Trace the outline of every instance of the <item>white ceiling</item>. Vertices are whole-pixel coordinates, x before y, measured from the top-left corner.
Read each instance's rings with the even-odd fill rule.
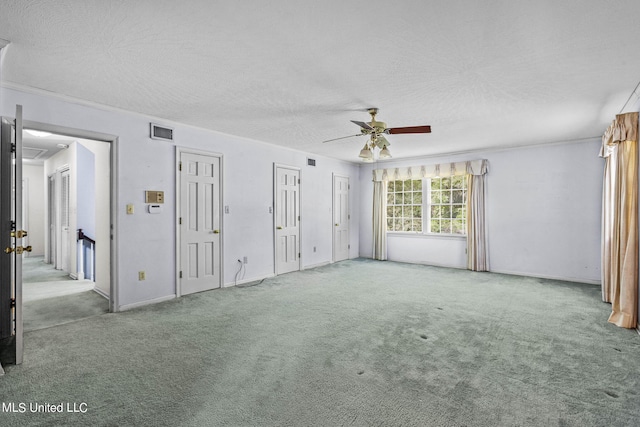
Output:
[[[390,135],[392,155],[397,158],[473,150],[482,148],[545,143],[599,136],[626,104],[640,79],[640,0],[491,0],[485,1],[333,0],[319,1],[285,0],[260,1],[160,0],[44,0],[28,1],[0,0],[0,37],[11,41],[3,60],[3,85],[27,86],[175,121],[355,162],[364,136],[323,144],[323,140],[359,133],[359,128],[348,120],[368,121],[367,107],[380,107],[378,119],[393,127],[431,124],[431,135]]]

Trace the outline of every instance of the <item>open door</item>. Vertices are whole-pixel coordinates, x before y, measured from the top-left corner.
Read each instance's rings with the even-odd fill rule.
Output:
[[[23,241],[28,232],[22,229],[22,105],[17,105],[15,119],[2,118],[0,130],[0,238],[2,251],[0,258],[0,361],[4,364],[12,363],[21,364],[23,359],[22,286],[22,253],[31,250],[30,246],[22,247]]]

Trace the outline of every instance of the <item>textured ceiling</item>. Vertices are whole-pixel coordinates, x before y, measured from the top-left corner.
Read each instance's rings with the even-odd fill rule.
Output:
[[[0,0],[0,38],[10,40],[3,63],[3,84],[32,87],[179,122],[355,162],[364,136],[323,144],[323,140],[356,134],[360,129],[348,120],[368,121],[367,107],[380,107],[379,119],[394,127],[430,124],[433,132],[428,135],[391,135],[391,150],[395,158],[456,152],[491,147],[535,144],[599,136],[626,103],[640,79],[640,57],[636,46],[640,39],[640,2],[636,0],[430,1],[328,0],[321,2],[294,0],[250,1],[87,0],[29,1]]]

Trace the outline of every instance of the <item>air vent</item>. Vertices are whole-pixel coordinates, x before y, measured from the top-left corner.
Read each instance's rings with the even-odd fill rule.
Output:
[[[150,138],[155,139],[169,141],[173,141],[173,129],[155,124],[150,122]]]
[[[307,162],[308,166],[314,166],[315,168],[316,164],[316,160],[315,159],[307,158]]]
[[[23,147],[22,152],[22,158],[28,160],[33,160],[37,159],[49,150],[37,148]]]

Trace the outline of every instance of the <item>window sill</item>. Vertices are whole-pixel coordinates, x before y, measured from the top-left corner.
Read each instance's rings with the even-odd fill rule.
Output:
[[[412,232],[401,232],[396,231],[392,232],[387,232],[387,236],[392,237],[424,238],[445,239],[456,240],[466,240],[467,236],[468,235],[450,234],[422,233]]]

